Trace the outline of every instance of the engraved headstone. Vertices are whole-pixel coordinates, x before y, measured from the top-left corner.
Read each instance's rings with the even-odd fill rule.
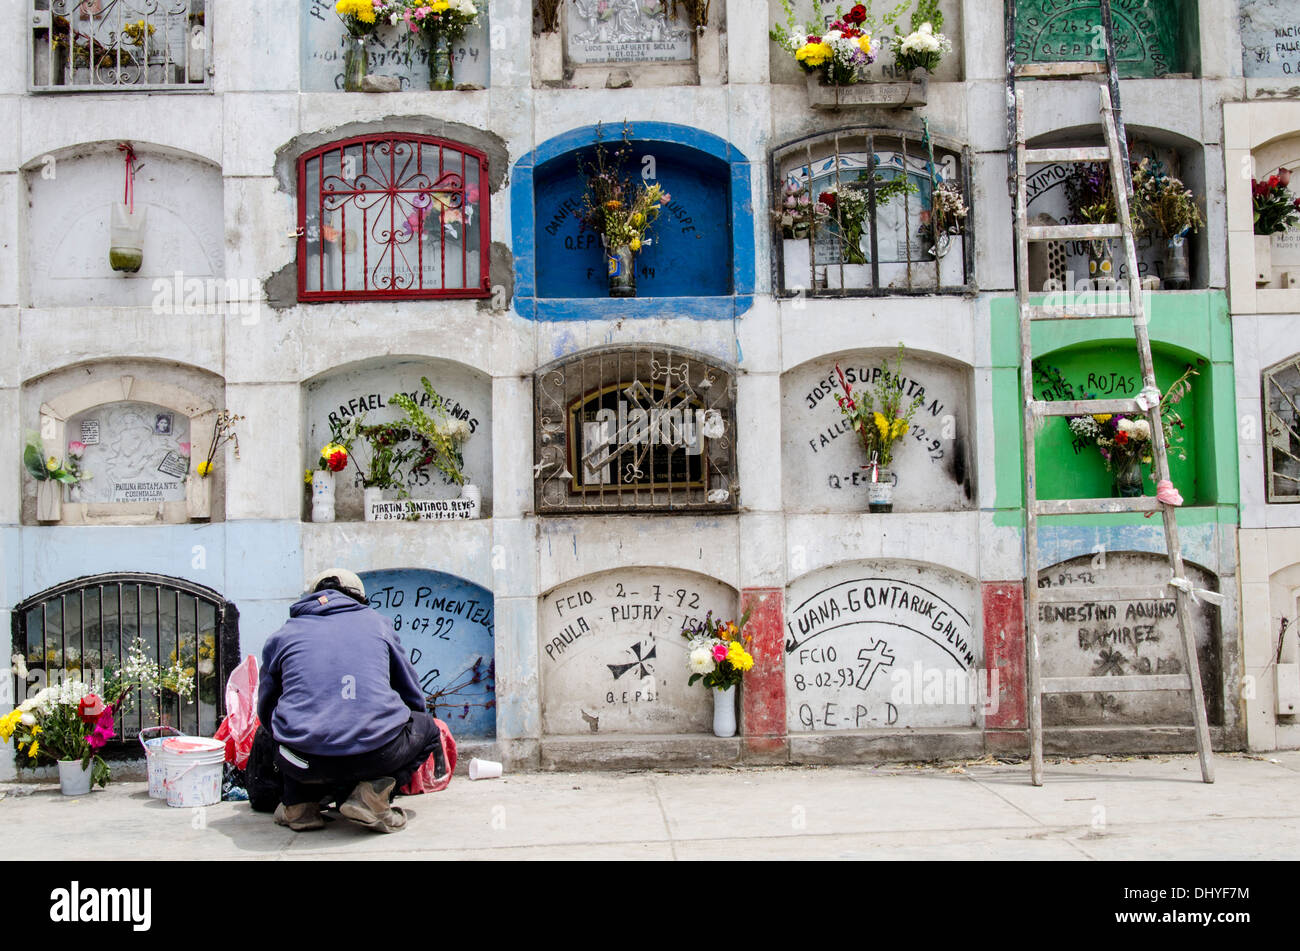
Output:
[[[1015,58],[1017,62],[1104,61],[1105,44],[1098,0],[1016,0]],[[1122,77],[1159,77],[1171,72],[1184,72],[1180,40],[1181,36],[1180,17],[1176,0],[1111,0],[1115,56]]]
[[[693,57],[691,29],[682,16],[672,17],[669,0],[574,0],[566,9],[566,35],[568,56],[571,62],[578,64],[662,62],[689,61]]]
[[[1240,26],[1243,50],[1243,70],[1246,77],[1300,77],[1300,10],[1293,0],[1242,0],[1240,7]]]
[[[94,434],[96,441],[79,440],[85,447],[80,463],[82,471],[91,475],[75,486],[75,500],[90,503],[121,502],[168,502],[185,500],[185,479],[191,467],[188,417],[156,405],[136,402],[120,402],[98,406],[72,418],[67,428],[69,434]]]

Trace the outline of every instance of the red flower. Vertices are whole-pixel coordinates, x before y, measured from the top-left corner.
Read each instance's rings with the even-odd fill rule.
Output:
[[[329,471],[334,472],[342,471],[346,467],[347,461],[347,453],[341,449],[330,454],[326,461]]]
[[[818,201],[828,206],[833,210],[837,200],[837,196],[830,192],[823,192],[818,196]]]
[[[1115,441],[1117,445],[1124,445],[1129,441],[1129,437],[1127,433],[1123,431],[1117,431],[1115,437]]]
[[[806,40],[807,44],[817,44],[821,42],[821,37],[817,35],[813,35],[809,34]]]
[[[844,17],[847,22],[858,24],[862,23],[866,20],[867,12],[865,5],[856,3]]]
[[[1291,178],[1291,173],[1289,169],[1283,168],[1279,168],[1277,175],[1280,184],[1284,187],[1289,186]]]
[[[1280,183],[1279,176],[1275,174],[1270,176],[1267,182],[1268,188],[1271,190],[1277,187]]]
[[[101,698],[92,693],[85,696],[78,702],[78,716],[84,722],[89,724],[98,720],[103,713],[109,709]]]

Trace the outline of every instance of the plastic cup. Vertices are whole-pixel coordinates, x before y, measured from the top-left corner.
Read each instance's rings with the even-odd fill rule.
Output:
[[[502,763],[472,758],[468,769],[469,779],[476,780],[498,778],[502,776],[503,768]]]

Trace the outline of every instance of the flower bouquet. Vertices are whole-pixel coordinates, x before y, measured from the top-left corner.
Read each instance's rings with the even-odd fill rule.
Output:
[[[928,21],[921,24],[920,28],[905,36],[896,36],[890,41],[895,57],[895,67],[898,72],[910,73],[917,68],[931,74],[937,69],[944,54],[952,51],[952,42],[943,34],[934,32],[934,25]]]
[[[1117,221],[1117,206],[1114,194],[1109,166],[1103,163],[1082,163],[1075,166],[1065,181],[1066,197],[1074,223],[1084,224],[1108,224]],[[1092,280],[1112,280],[1115,274],[1110,239],[1088,241],[1089,275]]]
[[[876,513],[892,512],[892,493],[897,479],[890,471],[896,444],[910,429],[910,421],[924,398],[919,392],[906,408],[900,380],[904,347],[900,343],[897,362],[891,369],[887,359],[881,366],[881,372],[872,389],[862,389],[855,394],[838,364],[836,370],[843,393],[835,394],[837,406],[857,436],[868,459],[867,466],[869,481],[868,493],[869,511]]]
[[[580,216],[581,227],[600,236],[606,255],[610,297],[636,297],[634,255],[652,242],[648,235],[661,210],[672,200],[659,183],[633,185],[623,170],[631,154],[629,141],[630,127],[624,126],[622,143],[610,154],[598,138],[591,161],[578,160],[579,171],[585,181]]]
[[[752,641],[752,636],[742,633],[751,615],[748,609],[739,622],[715,620],[710,611],[703,621],[682,627],[682,635],[688,642],[689,686],[702,681],[704,686],[714,691],[714,734],[725,738],[734,735],[736,730],[734,688],[742,682],[743,674],[754,667],[754,659],[744,646]]]
[[[420,33],[429,44],[430,90],[450,90],[454,88],[453,63],[450,46],[463,37],[467,29],[478,21],[480,9],[474,0],[405,0],[402,16],[412,34]]]
[[[815,214],[815,206],[806,189],[796,182],[786,182],[777,198],[777,206],[773,213],[773,218],[780,227],[783,239],[807,239]]]
[[[938,182],[931,191],[931,207],[920,213],[919,236],[928,253],[934,257],[942,257],[949,251],[952,236],[959,235],[969,212],[960,187],[954,182]]]
[[[874,176],[875,205],[877,210],[903,194],[914,194],[919,190],[904,174],[887,179],[876,173],[861,171],[853,181],[836,183],[820,193],[814,209],[814,219],[820,224],[832,225],[840,237],[841,253],[844,264],[868,264],[865,250],[861,246],[870,207],[870,198]]]
[[[870,14],[867,5],[857,3],[846,14],[841,7],[836,10],[835,19],[826,26],[827,19],[819,0],[813,2],[813,19],[801,28],[797,25],[795,12],[789,0],[782,0],[787,17],[784,25],[777,23],[769,32],[770,39],[794,58],[805,73],[817,75],[822,84],[834,86],[850,85],[858,81],[859,70],[875,61],[871,34],[865,26]]]
[[[396,25],[406,8],[405,0],[337,0],[335,10],[346,31],[343,79],[345,92],[361,91],[363,82],[368,72],[368,51],[369,37],[383,24]]]
[[[81,481],[91,479],[91,474],[81,469],[80,462],[86,446],[79,442],[70,442],[68,454],[63,461],[54,456],[45,457],[42,441],[37,433],[33,432],[28,435],[23,454],[23,465],[27,472],[37,483],[37,519],[41,521],[57,521],[60,516],[60,484],[75,488]]]
[[[1252,191],[1256,260],[1257,284],[1267,284],[1272,282],[1271,249],[1271,236],[1300,225],[1300,198],[1293,197],[1288,190],[1292,172],[1285,168],[1280,168],[1265,181],[1252,180]]]
[[[1161,162],[1144,157],[1133,173],[1134,230],[1140,234],[1158,231],[1166,238],[1164,285],[1173,289],[1184,289],[1191,283],[1186,240],[1187,232],[1197,232],[1205,223],[1193,193],[1181,180],[1166,173]]]

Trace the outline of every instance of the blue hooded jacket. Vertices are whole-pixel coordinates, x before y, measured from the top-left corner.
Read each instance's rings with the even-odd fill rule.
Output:
[[[414,669],[387,618],[333,589],[306,594],[290,607],[290,620],[266,641],[259,681],[258,717],[277,741],[304,755],[343,756],[366,753],[382,747],[398,735],[414,711],[426,711],[425,697]]]

